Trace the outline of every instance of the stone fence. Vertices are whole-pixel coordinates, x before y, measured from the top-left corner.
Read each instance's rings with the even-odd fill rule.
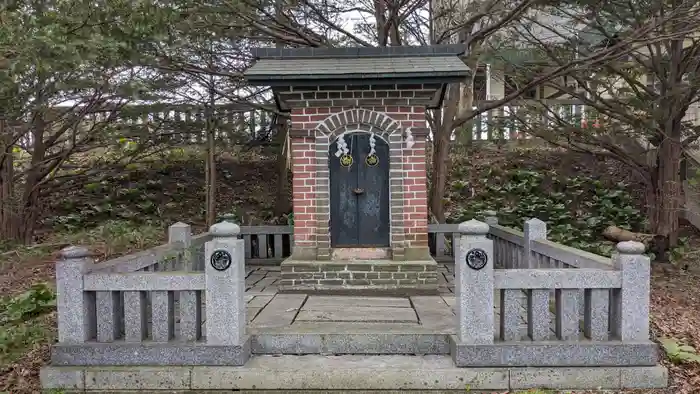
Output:
[[[656,345],[649,340],[649,320],[650,264],[640,243],[620,242],[613,258],[604,258],[547,241],[545,223],[535,219],[526,221],[524,234],[499,225],[492,215],[486,222],[471,221],[456,225],[431,226],[431,233],[437,233],[436,252],[452,237],[456,276],[456,335],[450,336],[452,356],[457,366],[652,366],[656,364]],[[282,231],[275,227],[243,228],[227,221],[212,226],[210,233],[192,237],[189,226],[179,223],[170,227],[169,244],[95,265],[85,248],[73,246],[65,249],[56,267],[58,303],[58,343],[52,350],[52,364],[56,366],[83,365],[243,365],[250,355],[255,336],[246,332],[245,266],[250,260],[261,256],[283,258],[288,251],[290,228]]]
[[[458,332],[452,339],[452,356],[457,366],[611,366],[654,365],[657,361],[657,347],[649,338],[650,258],[644,255],[644,245],[636,242],[620,242],[611,260],[595,255],[547,241],[545,223],[536,219],[525,221],[524,234],[498,225],[472,221],[458,225],[460,236],[455,260]],[[477,250],[494,259],[479,264]]]
[[[489,238],[494,240],[495,263],[497,268],[525,268],[522,257],[527,245],[535,255],[534,264],[529,268],[593,268],[610,269],[610,259],[546,240],[546,224],[536,219],[525,222],[525,232],[498,225],[495,212],[488,211],[485,221],[490,224]],[[169,243],[157,247],[127,255],[91,266],[90,271],[110,272],[159,271],[172,271],[186,269],[196,271],[204,271],[204,244],[212,238],[208,232],[193,236],[189,225],[182,223],[176,223],[169,228]],[[246,265],[278,265],[291,254],[293,242],[293,226],[240,226],[240,237],[244,242],[244,255]],[[454,260],[456,243],[452,240],[459,238],[458,224],[431,224],[428,229],[430,236],[431,254],[437,262],[450,262]],[[178,264],[186,259],[193,264],[187,268]]]

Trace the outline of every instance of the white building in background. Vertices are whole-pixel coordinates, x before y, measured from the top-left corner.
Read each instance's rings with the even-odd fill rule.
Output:
[[[502,99],[515,90],[508,71],[514,66],[537,62],[536,53],[529,48],[528,40],[518,39],[526,32],[540,41],[555,45],[559,44],[580,42],[587,46],[594,45],[604,41],[605,37],[580,21],[574,22],[571,17],[565,16],[560,12],[544,9],[533,9],[528,13],[524,22],[509,27],[498,33],[501,37],[496,37],[488,44],[496,56],[485,57],[475,70],[474,91],[474,101],[477,106],[479,102]],[[583,127],[604,127],[604,123],[582,105],[576,103],[572,98],[553,87],[541,85],[525,92],[520,99],[547,100],[559,117],[567,118]],[[441,43],[457,43],[461,38],[456,28],[468,15],[460,15],[459,10],[468,7],[469,0],[437,0],[432,3],[433,24],[431,33],[434,41]],[[486,139],[502,137],[520,137],[518,131],[509,126],[500,127],[498,132],[504,132],[504,136],[491,136],[487,131],[489,123],[488,119],[508,117],[518,110],[518,106],[505,106],[492,113],[484,113],[479,116],[480,121],[473,122],[474,139]],[[611,81],[612,88],[596,87],[588,87],[598,91],[600,95],[612,97],[627,84],[621,79],[616,81]],[[700,103],[693,104],[685,119],[696,124],[700,124]],[[558,84],[578,89],[577,82],[571,78],[563,77]],[[643,74],[639,80],[647,86],[651,85],[651,78]],[[502,48],[493,48],[501,44]]]

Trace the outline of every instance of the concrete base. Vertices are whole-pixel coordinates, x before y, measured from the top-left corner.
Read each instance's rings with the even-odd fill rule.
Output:
[[[41,380],[43,389],[57,389],[93,392],[145,390],[149,392],[166,391],[187,392],[205,390],[324,390],[436,390],[460,392],[480,390],[498,391],[543,388],[562,390],[653,388],[666,388],[668,378],[666,369],[660,366],[642,367],[525,368],[456,368],[449,356],[310,356],[253,356],[245,366],[239,367],[62,367],[48,366],[41,369]]]
[[[197,365],[238,366],[245,365],[251,356],[251,338],[247,337],[242,346],[223,345],[219,346],[209,345],[205,343],[151,343],[147,342],[130,344],[122,342],[108,343],[96,343],[79,345],[57,344],[52,347],[51,356],[52,365],[74,366],[78,365],[123,366],[158,365],[166,366],[171,365]]]
[[[319,296],[357,296],[380,297],[400,297],[423,296],[436,296],[440,294],[437,289],[408,287],[404,288],[375,288],[363,286],[364,287],[350,288],[311,286],[285,286],[281,285],[277,294],[303,294]]]
[[[629,366],[651,366],[656,365],[658,358],[658,344],[649,341],[636,343],[620,342],[584,342],[580,341],[522,342],[498,343],[483,345],[470,345],[458,343],[457,336],[450,335],[450,349],[454,363],[459,367],[473,367],[492,366],[515,367],[521,366],[544,367]]]
[[[412,355],[416,354],[425,355],[448,355],[450,350],[448,335],[444,335],[428,333],[403,333],[399,332],[387,333],[364,332],[351,334],[347,333],[299,333],[261,334],[253,336],[252,345],[252,353],[260,355],[308,355],[312,354],[331,355]]]
[[[290,258],[281,263],[281,278],[278,289],[279,293],[294,293],[348,295],[400,296],[423,295],[438,295],[438,286],[437,263],[433,260],[423,260],[403,261],[374,259],[370,260],[337,260],[323,261],[299,260],[295,258]]]

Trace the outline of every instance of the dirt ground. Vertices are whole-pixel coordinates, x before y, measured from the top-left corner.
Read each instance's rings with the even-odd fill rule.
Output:
[[[700,246],[700,234],[693,229],[685,228],[686,234],[690,239],[691,250],[677,265],[653,266],[651,307],[652,319],[653,338],[670,337],[700,350],[700,272],[685,267],[700,267]],[[572,173],[608,174],[605,178],[612,182],[626,180],[632,184],[630,193],[641,193],[639,184],[629,177],[628,172],[595,158],[566,155],[522,151],[505,154],[498,151],[478,150],[466,156],[458,156],[453,161],[453,165],[462,165],[466,162],[495,165],[525,167],[533,169],[544,168],[564,168]],[[32,347],[18,360],[10,365],[0,367],[0,393],[5,392],[16,394],[40,392],[38,375],[40,366],[46,364],[49,358],[51,342],[55,340],[55,312],[38,317],[35,323],[50,328],[46,340]],[[0,262],[0,294],[6,295],[19,294],[27,290],[32,284],[42,282],[54,283],[54,256],[49,253],[20,260],[19,256],[4,256],[5,263]],[[674,365],[664,358],[661,362],[670,369],[670,388],[663,390],[647,390],[627,391],[627,393],[672,394],[700,393],[700,363]],[[253,175],[231,170],[234,175],[223,179],[221,189],[226,194],[260,196],[271,192],[269,186],[274,180],[267,176],[265,169],[251,169]],[[265,179],[267,186],[254,185],[254,193],[240,190],[241,184],[250,185],[257,176]],[[265,209],[269,209],[270,196],[244,201],[251,206],[265,199]],[[224,196],[228,199],[238,200],[238,197]],[[188,177],[198,179],[190,173]]]

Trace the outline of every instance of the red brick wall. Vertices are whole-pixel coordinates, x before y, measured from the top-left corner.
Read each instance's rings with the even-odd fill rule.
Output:
[[[293,184],[292,188],[293,194],[294,232],[295,245],[303,247],[315,247],[315,196],[314,189],[316,176],[315,153],[315,145],[314,138],[310,137],[295,137],[291,139],[291,168],[293,175]]]
[[[426,141],[424,139],[416,142],[412,149],[408,149],[404,150],[404,170],[406,174],[404,181],[404,217],[405,235],[406,241],[409,247],[419,247],[428,245],[428,222],[427,217],[428,213],[427,200],[427,178],[425,148]]]
[[[319,123],[325,121],[330,115],[340,113],[347,110],[353,109],[353,107],[307,107],[305,108],[296,108],[292,109],[291,114],[292,128],[299,130],[315,130]],[[421,128],[426,128],[425,111],[425,107],[421,106],[414,107],[404,106],[374,106],[370,107],[361,107],[361,108],[383,113],[399,123],[402,128],[412,127]]]
[[[391,230],[402,227],[403,231],[393,231],[391,244],[394,258],[400,259],[405,248],[427,248],[427,180],[425,155],[427,128],[425,117],[425,98],[430,90],[377,90],[309,91],[295,91],[286,94],[294,96],[286,101],[292,103],[291,118],[291,134],[295,247],[317,248],[319,258],[330,256],[330,240],[328,232],[329,204],[328,175],[328,145],[338,135],[344,131],[363,127],[383,137],[389,142],[391,167],[390,171],[392,208],[391,213]],[[406,147],[406,131],[409,127],[412,132],[414,143],[411,149]],[[335,89],[346,89],[342,86]]]

